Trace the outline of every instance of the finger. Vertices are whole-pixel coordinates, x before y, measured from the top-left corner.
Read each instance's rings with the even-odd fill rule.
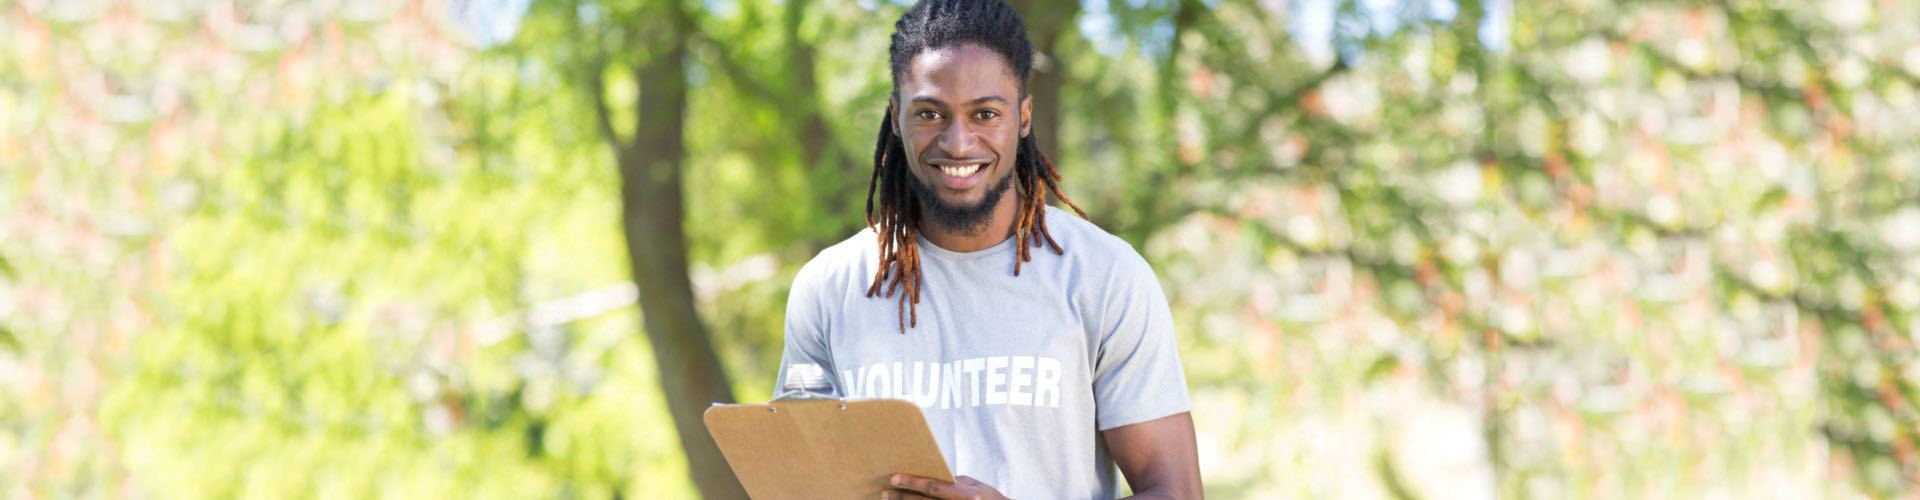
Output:
[[[909,490],[891,489],[883,492],[882,498],[885,500],[939,500],[933,497],[929,497]]]
[[[951,491],[953,484],[929,478],[905,474],[895,474],[890,479],[890,484],[895,487],[913,491],[927,496],[945,498]]]

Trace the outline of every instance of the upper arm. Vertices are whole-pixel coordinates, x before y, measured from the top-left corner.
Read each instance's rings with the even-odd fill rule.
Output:
[[[1204,496],[1199,472],[1194,427],[1190,413],[1184,412],[1152,420],[1113,428],[1101,432],[1112,457],[1137,496],[1150,493],[1176,499],[1198,499]]]
[[[1101,292],[1100,315],[1092,322],[1098,342],[1093,364],[1093,390],[1096,402],[1096,425],[1103,430],[1148,421],[1190,410],[1190,403],[1183,368],[1179,358],[1172,317],[1167,301],[1151,269],[1143,259],[1129,251],[1118,259]]]
[[[819,266],[810,264],[804,267],[796,276],[789,293],[785,314],[782,357],[774,383],[774,395],[779,394],[790,367],[797,364],[813,364],[820,367],[834,388],[835,394],[844,395],[843,387],[836,375],[828,340],[832,312],[823,298],[832,295],[836,291]]]
[[[1175,337],[1171,312],[1163,291],[1150,266],[1138,254],[1130,251],[1120,254],[1103,294],[1102,315],[1094,324],[1098,325],[1099,345],[1095,361],[1093,387],[1097,405],[1096,423],[1112,457],[1137,496],[1167,498],[1200,498],[1202,493],[1189,395]]]

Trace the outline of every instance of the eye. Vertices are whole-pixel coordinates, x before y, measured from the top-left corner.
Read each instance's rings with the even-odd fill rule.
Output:
[[[975,113],[976,118],[980,120],[990,120],[999,116],[999,112],[992,110],[982,110]]]
[[[930,121],[939,119],[940,114],[931,110],[919,110],[915,115],[918,119]]]

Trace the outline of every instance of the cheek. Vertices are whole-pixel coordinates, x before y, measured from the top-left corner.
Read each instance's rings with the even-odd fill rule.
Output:
[[[909,129],[906,133],[899,136],[906,158],[910,165],[918,166],[920,159],[920,155],[931,142],[926,134],[921,133],[917,131]]]
[[[922,127],[916,129],[910,130],[906,140],[906,143],[912,153],[917,155],[933,145],[937,142],[942,131],[936,128],[926,127]]]
[[[1003,137],[999,145],[999,149],[1004,163],[1011,167],[1016,161],[1020,148],[1021,137],[1016,123]]]

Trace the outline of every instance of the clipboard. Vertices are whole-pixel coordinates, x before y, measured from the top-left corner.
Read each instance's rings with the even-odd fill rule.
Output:
[[[953,482],[953,476],[917,405],[906,401],[885,399],[850,401],[827,399],[786,401],[758,404],[719,405],[707,409],[703,417],[706,427],[749,496],[759,500],[802,499],[877,498],[888,486],[889,476],[899,472]]]

